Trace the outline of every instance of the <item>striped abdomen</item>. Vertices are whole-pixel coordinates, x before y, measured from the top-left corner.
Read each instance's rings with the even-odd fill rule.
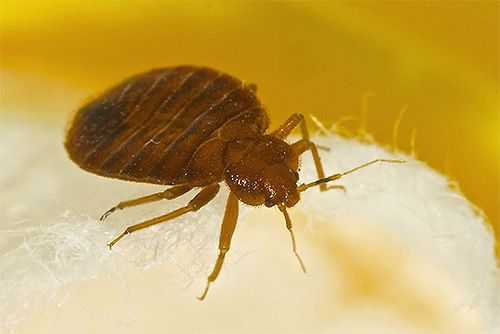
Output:
[[[164,184],[177,184],[186,182],[186,168],[195,153],[203,143],[217,135],[222,126],[231,120],[257,109],[262,117],[266,117],[256,96],[244,83],[230,76],[211,69],[188,66],[153,70],[147,73],[135,76],[107,92],[78,111],[67,134],[65,145],[71,159],[84,169],[100,175],[133,181]],[[259,133],[263,133],[267,126],[267,119],[262,122],[265,128],[259,128]]]

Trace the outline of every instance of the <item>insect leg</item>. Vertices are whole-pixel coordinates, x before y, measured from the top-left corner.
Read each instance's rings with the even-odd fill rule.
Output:
[[[293,130],[295,128],[302,122],[304,121],[304,115],[295,113],[290,116],[286,121],[270,134],[281,139],[285,139]],[[307,138],[303,138],[308,140],[309,138],[307,133]]]
[[[179,197],[187,192],[193,188],[186,185],[178,185],[170,188],[162,192],[157,193],[150,195],[138,198],[131,200],[121,202],[104,213],[100,218],[101,221],[105,220],[112,212],[128,207],[135,206],[165,199],[173,199]]]
[[[203,300],[205,297],[208,291],[210,283],[216,280],[222,267],[226,253],[229,251],[232,237],[236,226],[239,210],[238,199],[234,193],[230,192],[226,206],[225,212],[222,224],[219,243],[219,254],[212,272],[209,276],[207,280],[207,284],[202,296],[198,297],[199,300]]]
[[[321,163],[319,154],[316,145],[311,141],[305,120],[303,114],[293,114],[280,127],[270,134],[281,139],[285,138],[290,134],[292,130],[300,124],[303,139],[295,144],[296,153],[300,154],[308,149],[311,151],[316,168],[319,180],[325,178],[324,170]],[[326,185],[320,185],[320,191],[326,191]]]
[[[192,211],[196,211],[211,201],[215,197],[218,192],[220,187],[218,183],[215,183],[202,188],[200,192],[184,207],[180,208],[169,213],[143,222],[129,227],[119,236],[110,243],[108,245],[110,248],[126,235],[136,231],[142,229],[167,221]]]

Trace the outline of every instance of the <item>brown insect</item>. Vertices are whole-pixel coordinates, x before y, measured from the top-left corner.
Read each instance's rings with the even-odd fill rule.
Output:
[[[322,191],[326,189],[325,183],[339,178],[358,169],[380,161],[395,162],[399,161],[378,159],[341,174],[325,177],[316,146],[310,141],[303,115],[294,114],[282,125],[272,132],[266,134],[270,119],[255,94],[256,88],[228,75],[206,67],[180,66],[171,68],[158,69],[134,76],[108,91],[78,111],[67,134],[65,146],[70,158],[85,170],[100,175],[129,181],[142,182],[173,186],[165,191],[120,203],[103,214],[100,219],[104,220],[108,215],[118,209],[181,196],[193,188],[202,188],[199,192],[185,207],[129,227],[107,246],[111,247],[126,235],[141,229],[170,220],[191,211],[197,211],[213,199],[219,191],[219,183],[224,181],[230,190],[221,229],[219,244],[219,255],[200,300],[205,298],[211,282],[215,281],[220,271],[237,223],[239,201],[254,206],[265,205],[269,207],[277,206],[283,214],[292,239],[293,251],[305,272],[305,268],[297,253],[291,221],[286,208],[295,206],[300,198],[300,193],[311,187],[319,185]],[[319,179],[308,184],[298,184],[299,156],[307,150],[311,150]],[[299,124],[303,139],[291,144],[283,141]]]

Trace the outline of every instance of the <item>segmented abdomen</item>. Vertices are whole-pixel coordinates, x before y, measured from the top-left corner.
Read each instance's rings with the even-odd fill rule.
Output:
[[[68,132],[65,145],[71,159],[84,169],[100,175],[133,181],[163,184],[177,184],[185,182],[185,169],[190,159],[203,142],[215,135],[226,122],[252,108],[260,108],[260,102],[251,90],[236,78],[211,69],[189,66],[153,70],[147,73],[132,77],[104,94],[78,111]]]

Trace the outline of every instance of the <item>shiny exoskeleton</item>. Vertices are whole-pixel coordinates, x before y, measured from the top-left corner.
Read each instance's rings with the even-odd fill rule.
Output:
[[[277,206],[284,216],[292,238],[293,251],[305,269],[295,249],[295,243],[290,219],[286,209],[295,205],[299,200],[299,193],[318,184],[324,191],[326,182],[334,180],[352,171],[325,177],[316,146],[310,141],[303,115],[293,113],[283,125],[268,134],[269,118],[255,94],[255,86],[247,84],[231,76],[206,67],[181,66],[171,68],[157,69],[132,77],[108,91],[79,110],[75,116],[66,137],[65,146],[70,158],[82,168],[95,174],[130,181],[151,183],[172,186],[163,192],[120,203],[101,216],[102,221],[115,210],[159,200],[176,198],[194,188],[200,188],[199,193],[184,207],[159,217],[131,226],[109,244],[110,248],[126,234],[169,220],[191,211],[196,211],[213,199],[219,191],[219,182],[225,182],[230,190],[222,225],[219,246],[219,256],[201,299],[206,296],[210,283],[217,279],[237,223],[239,201],[255,206],[264,204],[268,207]],[[298,185],[299,156],[306,150],[311,150],[316,167],[319,180],[311,183]],[[291,144],[284,141],[294,128],[300,125],[303,139]]]

